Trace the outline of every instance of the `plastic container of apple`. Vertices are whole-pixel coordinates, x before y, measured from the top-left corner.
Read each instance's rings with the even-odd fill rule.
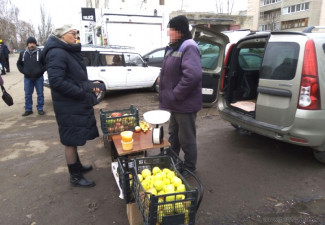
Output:
[[[132,190],[136,202],[139,208],[145,224],[148,225],[167,224],[171,225],[175,224],[195,224],[195,216],[202,197],[203,195],[199,196],[199,189],[191,186],[176,168],[171,157],[167,156],[152,156],[154,157],[136,158],[134,160],[134,170]]]
[[[120,109],[110,110],[106,111],[102,109],[99,111],[101,123],[101,127],[104,134],[105,135],[109,135],[118,134],[124,131],[134,131],[135,127],[139,125],[139,118],[138,109],[132,105],[131,104],[130,108],[124,109]]]

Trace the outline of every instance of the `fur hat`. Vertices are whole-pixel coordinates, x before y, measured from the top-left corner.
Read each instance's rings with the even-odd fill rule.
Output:
[[[67,25],[64,25],[58,28],[54,29],[53,34],[57,37],[61,37],[65,34],[72,30],[79,30],[76,27],[70,24],[65,24]]]
[[[37,40],[33,37],[28,37],[27,42],[27,46],[29,43],[33,43],[37,44]]]
[[[189,23],[187,18],[185,16],[181,15],[180,15],[173,18],[169,21],[168,27],[171,28],[176,29],[174,30],[180,31],[183,35],[183,37],[190,35],[189,27]]]

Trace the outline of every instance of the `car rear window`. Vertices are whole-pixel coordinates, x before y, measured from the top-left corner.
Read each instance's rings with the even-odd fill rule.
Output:
[[[281,80],[292,80],[295,76],[298,58],[299,51],[300,47],[299,44],[292,42],[284,42],[286,43],[278,42],[272,42],[267,45],[260,73],[260,78],[264,79]]]
[[[204,42],[200,41],[196,43],[198,44],[201,54],[201,58],[202,68],[206,69],[210,69],[212,70],[216,69],[219,56],[220,48],[219,46]]]

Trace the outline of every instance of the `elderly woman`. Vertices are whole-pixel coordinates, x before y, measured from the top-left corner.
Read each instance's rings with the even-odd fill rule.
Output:
[[[98,103],[94,92],[98,92],[101,90],[96,85],[88,80],[87,71],[81,55],[81,44],[76,44],[77,34],[77,29],[68,24],[54,30],[53,34],[47,41],[43,51],[43,57],[45,57],[54,109],[59,130],[60,138],[61,143],[65,146],[65,156],[70,175],[70,182],[73,186],[86,187],[91,187],[96,185],[93,181],[84,177],[83,173],[90,171],[93,166],[83,166],[80,162],[77,150],[77,146],[85,145],[87,140],[91,140],[99,136],[98,130],[94,113],[93,105]]]

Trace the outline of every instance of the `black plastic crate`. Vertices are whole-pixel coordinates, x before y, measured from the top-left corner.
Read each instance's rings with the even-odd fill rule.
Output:
[[[118,134],[122,132],[127,130],[134,131],[135,127],[139,125],[139,116],[138,109],[132,105],[127,109],[118,109],[109,111],[105,111],[102,109],[99,110],[102,131],[104,135],[111,135]],[[121,116],[119,116],[111,117],[112,113],[121,113]]]
[[[132,188],[135,200],[139,208],[145,224],[148,225],[178,225],[183,224],[190,225],[194,225],[197,208],[198,198],[198,189],[190,186],[186,180],[178,171],[175,166],[171,157],[167,156],[157,156],[153,157],[139,158],[134,159],[134,176]],[[182,181],[186,188],[186,192],[177,192],[159,195],[155,195],[145,190],[137,175],[140,174],[142,170],[146,168],[150,170],[157,166],[161,169],[166,168],[174,172]]]
[[[134,173],[131,173],[131,170],[134,166],[134,161],[123,157],[119,157],[117,161],[118,161],[118,168],[117,168],[119,179],[119,183],[123,193],[124,199],[127,205],[129,203],[135,202],[134,196],[132,192],[131,193],[131,188],[133,180]]]

